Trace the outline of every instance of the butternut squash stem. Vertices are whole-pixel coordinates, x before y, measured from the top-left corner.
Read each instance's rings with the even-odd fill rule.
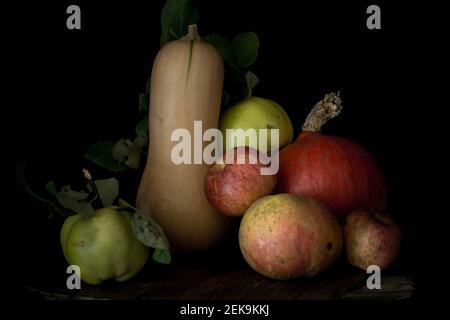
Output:
[[[193,41],[197,40],[198,36],[198,29],[196,24],[193,24],[188,26],[188,35],[187,40],[192,41]]]
[[[308,115],[302,127],[302,131],[315,132],[320,132],[322,127],[326,122],[335,117],[338,116],[342,109],[341,100],[339,96],[339,91],[337,94],[333,92],[332,93],[326,94],[324,98],[317,103],[312,109]]]

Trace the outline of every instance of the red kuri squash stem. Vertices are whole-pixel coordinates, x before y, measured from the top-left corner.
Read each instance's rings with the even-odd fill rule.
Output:
[[[302,127],[302,131],[316,132],[320,132],[323,125],[329,120],[335,117],[340,113],[342,109],[341,100],[338,94],[332,92],[332,93],[325,95],[324,99],[320,100],[312,109],[308,115]]]

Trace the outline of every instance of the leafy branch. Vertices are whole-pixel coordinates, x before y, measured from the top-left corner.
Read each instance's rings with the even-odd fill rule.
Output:
[[[128,204],[127,202],[119,198],[119,181],[115,178],[93,180],[88,171],[83,168],[83,173],[88,182],[85,190],[76,191],[69,185],[61,187],[59,191],[54,182],[50,181],[46,183],[45,188],[48,194],[51,198],[42,197],[33,192],[26,182],[25,173],[26,164],[22,164],[16,167],[16,176],[20,186],[23,190],[33,201],[47,209],[52,213],[57,213],[64,218],[75,214],[79,214],[86,218],[95,216],[95,209],[100,207],[111,206],[117,203],[121,211],[126,213],[132,215],[132,230],[135,237],[146,246],[155,249],[153,259],[157,262],[164,264],[169,264],[171,260],[168,241],[161,226],[151,218],[144,216],[142,212]]]

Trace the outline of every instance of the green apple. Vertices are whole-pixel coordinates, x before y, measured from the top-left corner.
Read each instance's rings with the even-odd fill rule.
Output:
[[[92,284],[99,284],[110,278],[114,278],[119,281],[124,281],[129,279],[138,273],[144,265],[149,255],[149,249],[146,247],[133,236],[131,225],[131,216],[124,212],[120,212],[119,207],[111,206],[96,210],[94,216],[87,218],[78,214],[68,217],[65,221],[61,230],[61,235],[60,239],[64,255],[68,263],[72,265],[79,265],[81,273],[81,279],[87,283]]]
[[[269,150],[272,145],[271,139],[270,129],[279,129],[279,148],[291,142],[293,138],[293,127],[288,115],[282,107],[272,100],[252,96],[227,109],[220,118],[220,129],[223,135],[224,141],[224,151],[228,150],[234,147],[246,146],[254,148],[264,152],[260,147],[259,140],[253,141],[246,136],[244,144],[235,138],[227,140],[226,129],[243,129],[244,131],[248,129],[267,129],[267,147]],[[259,131],[256,136],[259,137]]]

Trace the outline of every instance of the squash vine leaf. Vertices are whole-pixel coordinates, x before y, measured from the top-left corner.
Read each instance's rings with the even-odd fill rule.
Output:
[[[85,157],[93,162],[98,165],[112,172],[121,172],[126,170],[127,166],[121,162],[113,158],[113,154],[114,144],[112,141],[99,141],[92,144],[88,149],[85,155]]]
[[[222,101],[222,109],[226,108],[238,102],[251,96],[254,88],[259,82],[259,78],[251,71],[246,71],[256,60],[258,56],[259,46],[259,40],[257,35],[252,32],[245,32],[237,35],[231,42],[227,39],[219,34],[214,33],[205,37],[204,40],[215,47],[229,66],[226,70],[227,76],[224,85],[224,93]]]

